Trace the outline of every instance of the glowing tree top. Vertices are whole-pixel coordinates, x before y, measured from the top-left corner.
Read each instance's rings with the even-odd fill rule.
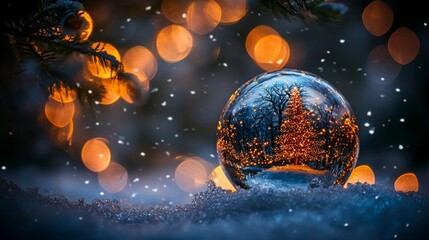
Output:
[[[329,171],[334,176],[336,184],[344,184],[356,164],[359,149],[358,128],[354,115],[348,103],[343,96],[325,81],[319,77],[307,72],[287,69],[262,74],[247,82],[232,95],[222,113],[218,125],[218,140],[217,144],[218,156],[222,165],[235,185],[245,188],[249,187],[248,181],[256,175],[267,169],[285,166],[321,171]]]

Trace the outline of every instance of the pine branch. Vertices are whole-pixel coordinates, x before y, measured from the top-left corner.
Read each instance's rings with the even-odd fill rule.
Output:
[[[326,2],[323,0],[261,0],[263,4],[272,10],[273,14],[278,16],[280,15],[284,17],[288,20],[299,20],[307,24],[317,23],[318,24],[323,24],[336,21],[341,20],[344,15],[348,10],[346,5],[342,3],[334,2]]]

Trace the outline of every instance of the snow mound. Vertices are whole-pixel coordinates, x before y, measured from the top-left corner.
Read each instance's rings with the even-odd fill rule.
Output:
[[[32,238],[36,237],[70,239],[80,238],[91,239],[160,239],[257,239],[304,238],[330,239],[334,238],[349,239],[365,239],[424,238],[429,232],[427,221],[429,217],[429,196],[419,193],[399,193],[379,185],[358,184],[344,188],[337,186],[325,188],[297,189],[286,191],[279,191],[267,188],[256,188],[232,192],[220,189],[209,183],[207,190],[196,195],[191,204],[175,205],[165,202],[149,207],[123,204],[116,200],[102,199],[87,202],[83,199],[76,201],[70,201],[61,196],[43,195],[36,189],[23,189],[11,182],[0,178],[1,233],[5,238]]]

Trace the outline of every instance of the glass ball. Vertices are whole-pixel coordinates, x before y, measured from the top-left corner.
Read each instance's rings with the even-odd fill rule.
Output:
[[[221,113],[217,129],[217,152],[220,163],[232,182],[238,187],[247,188],[254,186],[253,180],[260,176],[273,176],[280,172],[286,173],[286,177],[281,177],[285,181],[304,175],[311,176],[325,176],[328,172],[332,177],[332,184],[344,184],[356,164],[359,148],[358,128],[354,114],[347,100],[325,80],[311,73],[299,70],[289,69],[285,69],[261,74],[255,77],[244,84],[232,95]],[[305,177],[301,179],[308,179],[310,185],[314,183],[312,178]],[[293,176],[287,177],[290,172]]]

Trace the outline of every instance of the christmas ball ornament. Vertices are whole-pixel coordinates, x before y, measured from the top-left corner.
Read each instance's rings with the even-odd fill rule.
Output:
[[[292,186],[304,183],[310,186],[317,186],[329,184],[344,184],[356,164],[359,149],[358,128],[354,114],[349,104],[342,95],[323,79],[309,72],[291,69],[284,69],[258,75],[241,86],[230,98],[222,112],[217,126],[217,152],[220,163],[232,182],[237,186],[246,188],[272,181]]]

